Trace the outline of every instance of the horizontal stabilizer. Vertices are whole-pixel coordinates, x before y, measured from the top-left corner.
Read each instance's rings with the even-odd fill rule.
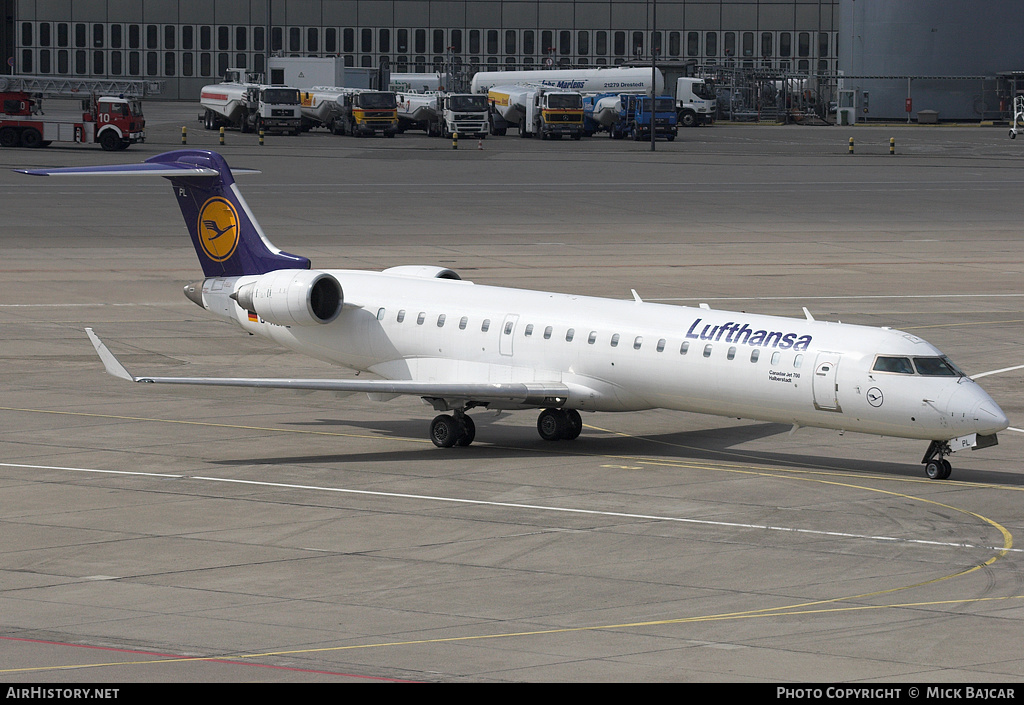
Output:
[[[43,169],[15,170],[20,173],[37,176],[83,175],[106,176],[145,175],[171,177],[206,177],[219,175],[218,171],[208,168],[182,164],[160,164],[138,163],[136,164],[81,167],[70,167]],[[236,173],[242,173],[242,170],[232,170]]]
[[[37,176],[158,176],[169,180],[204,273],[205,277],[223,277],[261,274],[282,269],[310,269],[310,259],[284,252],[272,244],[263,232],[235,184],[233,173],[253,174],[261,171],[252,169],[231,169],[220,154],[206,150],[185,149],[158,154],[141,163],[128,164],[15,170],[21,173]]]

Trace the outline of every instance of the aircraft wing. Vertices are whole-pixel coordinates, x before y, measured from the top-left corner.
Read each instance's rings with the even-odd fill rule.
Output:
[[[271,388],[296,390],[419,396],[428,399],[463,400],[482,402],[500,402],[533,407],[558,407],[566,402],[569,392],[567,385],[555,382],[508,383],[444,383],[409,380],[357,379],[248,378],[159,377],[131,375],[89,327],[85,329],[107,372],[116,377],[133,382],[259,388]]]

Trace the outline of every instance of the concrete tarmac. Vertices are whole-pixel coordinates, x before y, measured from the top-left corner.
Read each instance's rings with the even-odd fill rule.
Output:
[[[723,125],[681,131],[678,140],[655,145],[596,137],[578,142],[493,138],[452,142],[412,132],[394,138],[356,139],[316,131],[296,137],[227,134],[225,146],[199,126],[192,104],[148,103],[149,140],[120,153],[78,145],[0,151],[4,222],[0,232],[0,680],[10,683],[411,681],[470,682],[702,681],[796,683],[1013,683],[1022,679],[1024,431],[1005,431],[997,447],[952,455],[952,479],[928,482],[919,463],[926,443],[663,411],[586,415],[579,440],[550,444],[536,435],[536,412],[476,413],[477,439],[471,448],[440,450],[426,440],[432,410],[414,398],[375,403],[364,397],[132,385],[105,375],[83,330],[92,326],[133,373],[201,376],[350,376],[217,322],[182,296],[182,285],[203,276],[166,180],[29,178],[11,168],[132,162],[181,146],[180,126],[188,125],[188,147],[220,150],[232,166],[262,169],[237,181],[273,243],[325,267],[374,269],[414,263],[445,265],[476,282],[625,298],[633,287],[646,300],[782,315],[897,327],[931,340],[971,375],[1024,364],[1024,142],[990,127],[827,127]],[[981,378],[1017,430],[1024,427],[1024,369]]]

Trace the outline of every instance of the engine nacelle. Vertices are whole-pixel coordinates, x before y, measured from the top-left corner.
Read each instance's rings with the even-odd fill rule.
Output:
[[[402,265],[385,269],[382,273],[421,278],[434,278],[454,280],[461,280],[461,277],[454,271],[450,269],[437,266],[425,265]]]
[[[278,270],[261,275],[255,280],[240,286],[231,296],[242,308],[257,314],[266,322],[283,326],[321,324],[331,323],[340,313],[344,303],[343,291],[339,282],[331,275],[313,270]]]

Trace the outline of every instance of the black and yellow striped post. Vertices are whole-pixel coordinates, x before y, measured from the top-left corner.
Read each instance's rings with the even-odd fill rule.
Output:
[[[895,138],[891,136],[889,143],[889,151],[890,155],[894,155],[895,153]]]
[[[181,131],[181,144],[186,146],[187,142],[187,130],[186,126],[182,126]]]
[[[264,130],[260,128],[259,135],[259,145],[262,146],[264,145]]]
[[[225,129],[222,125],[219,129],[219,144],[224,146],[225,142]]]
[[[458,149],[458,133],[453,131],[452,136],[452,147],[453,151]]]
[[[850,154],[854,154],[854,138],[850,136],[849,140],[848,153]]]

